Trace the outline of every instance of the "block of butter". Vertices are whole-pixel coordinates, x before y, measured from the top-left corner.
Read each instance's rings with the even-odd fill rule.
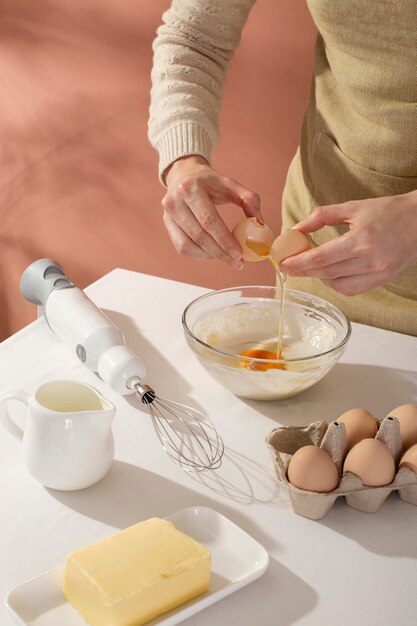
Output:
[[[206,591],[209,585],[211,572],[211,555],[205,547],[175,527],[171,522],[157,518],[151,518],[69,554],[65,562],[63,592],[67,600],[91,626],[139,626],[161,614],[172,609]]]

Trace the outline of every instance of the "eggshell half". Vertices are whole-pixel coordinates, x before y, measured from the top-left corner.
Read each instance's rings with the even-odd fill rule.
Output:
[[[395,464],[393,456],[383,442],[374,438],[370,439],[368,438],[361,441],[354,446],[347,454],[344,464],[344,473],[350,472],[359,477],[365,486],[374,487],[384,486],[390,484],[394,478],[395,474]]]
[[[276,238],[271,247],[271,256],[277,265],[278,265],[286,258],[308,250],[311,248],[310,242],[307,236],[300,231],[293,229],[284,232]]]
[[[242,250],[242,256],[243,260],[251,262],[257,262],[265,260],[269,255],[271,246],[275,238],[274,234],[268,226],[259,224],[255,217],[247,218],[236,225],[232,233],[240,245]],[[254,250],[247,246],[248,244],[253,246]]]
[[[378,427],[376,418],[367,410],[360,408],[354,408],[343,413],[336,421],[344,423],[346,431],[346,436],[348,448],[349,450],[360,441],[366,438],[372,438],[376,435]]]
[[[417,406],[412,404],[405,404],[394,409],[386,416],[394,416],[400,421],[400,434],[404,450],[406,450],[417,443]]]
[[[290,460],[287,472],[288,479],[291,484],[303,490],[324,493],[332,491],[339,485],[339,473],[335,464],[329,454],[323,449],[313,445],[308,445],[298,449]]]

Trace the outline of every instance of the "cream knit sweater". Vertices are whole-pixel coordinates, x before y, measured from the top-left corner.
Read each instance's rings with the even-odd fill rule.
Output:
[[[185,155],[198,154],[210,162],[211,149],[218,139],[218,122],[223,83],[234,51],[239,42],[242,29],[255,0],[174,0],[171,7],[163,16],[163,24],[158,30],[158,35],[153,46],[154,52],[149,129],[149,139],[160,155],[159,173],[162,183],[164,170],[175,160]]]

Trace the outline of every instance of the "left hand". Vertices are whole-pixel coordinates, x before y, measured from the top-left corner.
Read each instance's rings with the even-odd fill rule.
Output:
[[[316,208],[308,218],[297,224],[295,228],[305,233],[315,232],[326,225],[332,226],[344,224],[349,224],[349,231],[336,238],[317,247],[284,260],[280,265],[280,270],[292,276],[317,277],[326,285],[347,296],[356,295],[380,286],[392,280],[417,258],[417,190],[403,195],[347,202],[339,205],[330,205]]]

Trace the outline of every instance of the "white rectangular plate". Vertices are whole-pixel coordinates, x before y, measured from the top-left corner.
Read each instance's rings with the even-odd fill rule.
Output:
[[[268,567],[269,560],[268,553],[258,542],[227,518],[214,510],[204,507],[191,507],[175,513],[165,518],[172,521],[178,529],[188,534],[208,548],[212,556],[212,576],[209,591],[174,610],[148,622],[147,626],[171,626],[175,625],[253,581],[262,575]],[[6,598],[6,605],[17,622],[22,626],[86,626],[85,620],[65,601],[62,591],[64,565],[62,565],[26,582],[12,590]]]

